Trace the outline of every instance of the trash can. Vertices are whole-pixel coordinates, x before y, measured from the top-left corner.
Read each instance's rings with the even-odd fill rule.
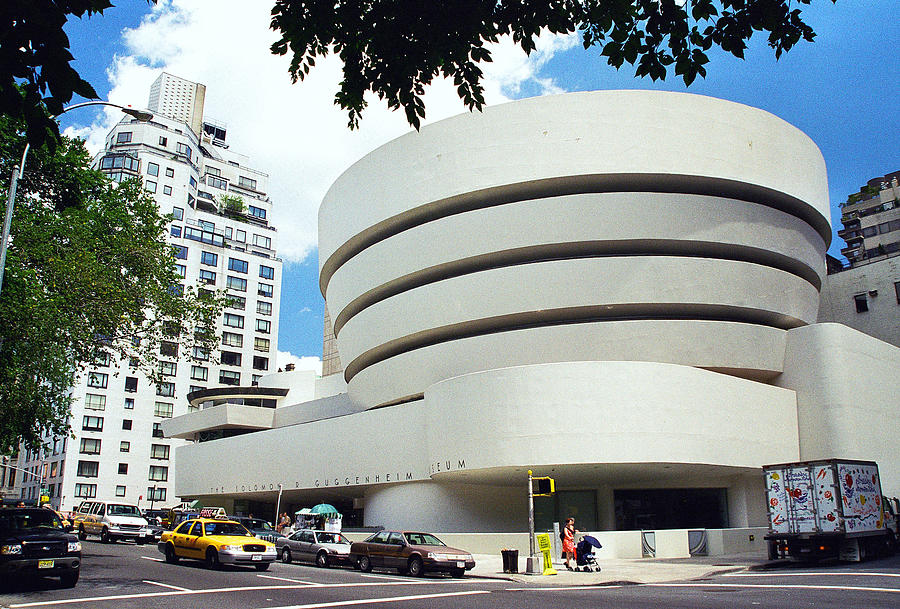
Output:
[[[503,549],[501,553],[504,573],[518,573],[518,550],[514,549]]]

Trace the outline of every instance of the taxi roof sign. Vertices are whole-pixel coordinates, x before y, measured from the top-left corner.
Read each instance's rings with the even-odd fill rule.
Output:
[[[206,507],[201,509],[199,513],[199,517],[204,518],[227,518],[226,510],[222,507]]]

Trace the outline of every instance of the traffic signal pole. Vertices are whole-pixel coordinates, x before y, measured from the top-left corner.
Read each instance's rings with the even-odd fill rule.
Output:
[[[528,470],[528,507],[529,529],[529,557],[533,557],[535,554],[535,541],[534,536],[535,532],[534,527],[534,508],[532,482],[532,470]]]

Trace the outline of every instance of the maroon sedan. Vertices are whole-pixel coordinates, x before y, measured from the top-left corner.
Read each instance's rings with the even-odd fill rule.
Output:
[[[465,551],[449,547],[432,534],[421,532],[379,531],[364,541],[352,543],[350,550],[350,562],[366,573],[374,567],[395,568],[399,573],[420,576],[427,572],[446,572],[455,577],[462,577],[466,571],[474,568],[475,562],[471,554]]]

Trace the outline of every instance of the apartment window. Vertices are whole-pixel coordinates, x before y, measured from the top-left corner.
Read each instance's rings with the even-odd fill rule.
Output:
[[[268,358],[257,356],[253,356],[253,368],[259,370],[268,370]]]
[[[164,488],[149,487],[147,490],[147,494],[148,500],[156,501],[160,501],[162,502],[166,501],[166,489]]]
[[[173,245],[174,254],[175,259],[187,259],[188,251],[188,247],[181,245]]]
[[[136,392],[138,388],[138,379],[135,377],[125,377],[125,391],[132,392]]]
[[[162,382],[157,385],[156,392],[156,396],[170,397],[174,397],[175,393],[175,384],[172,382]]]
[[[132,132],[118,132],[116,139],[116,144],[130,143],[132,140]]]
[[[189,179],[189,184],[192,189],[196,189],[197,187],[197,183],[196,179],[192,176],[190,176]],[[189,194],[189,201],[191,201],[191,197]]]
[[[152,459],[167,460],[169,459],[169,455],[170,447],[167,445],[151,444],[151,449],[150,456]]]
[[[235,232],[235,236],[234,240],[240,242],[245,242],[246,240],[246,231],[238,229],[236,229]]]
[[[105,410],[106,397],[103,395],[86,393],[84,401],[86,410]]]
[[[273,295],[273,285],[269,284],[261,283],[258,286],[258,295],[261,296],[271,298]]]
[[[174,342],[168,341],[161,341],[159,351],[162,356],[173,357],[178,357],[178,344]]]
[[[243,335],[229,332],[223,332],[222,337],[222,341],[223,345],[237,347],[242,347],[242,336]]]
[[[225,351],[221,351],[221,361],[220,359],[222,365],[237,366],[241,365],[242,358],[241,353],[237,352]]]
[[[127,475],[128,471],[128,464],[126,463],[119,463],[118,466],[118,474],[120,474]]]
[[[80,447],[79,452],[82,454],[100,454],[101,446],[101,440],[92,438],[82,438],[80,442]]]
[[[175,220],[183,220],[183,208],[177,207],[173,207],[173,211],[172,213]],[[168,169],[167,172],[169,171]]]
[[[134,409],[134,399],[132,398],[125,398],[124,403],[124,408],[127,409]]]
[[[79,460],[77,467],[77,475],[84,477],[98,477],[99,467],[99,462],[95,461],[83,461]]]
[[[171,196],[172,192],[172,187],[168,185],[164,185],[163,190],[163,194],[169,196]]]
[[[176,264],[175,266],[175,270],[176,274],[183,278],[186,276],[186,265]]]
[[[159,466],[151,465],[149,468],[149,480],[154,481],[167,481],[168,475],[168,466]]]
[[[208,368],[201,366],[193,365],[191,368],[191,379],[202,381],[208,381]]]
[[[257,385],[262,375],[256,374],[252,374],[251,378],[252,382],[252,385]]]
[[[263,265],[260,265],[259,270],[259,277],[265,279],[274,279],[274,269],[275,268]]]
[[[125,497],[126,495],[126,487],[123,485],[117,485],[115,488],[115,496],[118,497]]]
[[[228,181],[218,177],[208,175],[205,183],[211,187],[223,190],[227,190],[228,186]]]
[[[201,264],[212,266],[217,266],[217,261],[218,255],[212,252],[202,251],[201,254]]]
[[[209,357],[209,351],[201,347],[194,346],[192,352],[192,356],[195,360],[202,361],[208,361]]]
[[[265,338],[254,338],[254,350],[264,352],[268,352],[270,347],[270,340]]]
[[[96,497],[96,492],[97,484],[79,484],[81,483],[75,485],[75,497],[84,498],[92,498]]]
[[[110,361],[110,357],[108,353],[104,352],[97,352],[93,358],[92,365],[96,367],[105,367],[109,366]]]
[[[161,146],[165,147],[167,144],[167,137],[159,136],[158,141],[158,145]],[[170,171],[170,168],[165,171]]]
[[[240,385],[240,374],[241,373],[227,370],[221,370],[219,380],[220,384],[231,385]]]
[[[271,330],[271,322],[267,320],[257,319],[256,322],[256,330],[259,332],[268,334]]]
[[[122,423],[122,429],[125,430],[131,430],[133,421],[128,419],[124,419]]]
[[[233,258],[229,258],[229,262],[228,267],[229,270],[241,273],[248,273],[248,262],[238,259]]]
[[[95,431],[99,432],[103,430],[103,417],[85,415],[83,418],[82,431]]]
[[[239,176],[239,185],[243,187],[256,190],[257,185],[257,181],[253,179],[243,176]]]
[[[120,452],[126,453],[130,452],[130,441],[121,441],[120,444]]]
[[[868,305],[867,298],[866,294],[859,294],[854,296],[855,307],[857,313],[867,312],[869,310]]]
[[[271,315],[273,306],[271,302],[259,301],[257,303],[257,313],[264,315]]]
[[[159,364],[159,371],[161,375],[166,376],[175,376],[177,372],[177,363],[173,362],[161,361]]]
[[[239,291],[245,292],[247,288],[247,280],[242,278],[231,276],[229,275],[227,278],[227,288],[232,289]]]
[[[227,295],[228,300],[227,301],[226,306],[230,308],[241,310],[245,309],[246,302],[246,298],[235,295]]]
[[[147,175],[158,176],[159,174],[159,166],[157,163],[149,162],[147,165]]]
[[[209,284],[214,284],[216,280],[216,273],[212,271],[204,269],[199,270],[199,277],[200,281]]]
[[[262,219],[266,218],[266,209],[250,205],[248,207],[249,215]]]
[[[171,418],[173,415],[173,403],[155,402],[154,412],[154,416],[166,418]]]
[[[230,313],[224,313],[224,325],[231,327],[240,328],[244,328],[244,318],[243,316]]]
[[[170,228],[170,235],[173,237],[180,238],[182,234],[182,227],[178,225],[172,225]],[[180,276],[184,277],[184,273]]]
[[[212,176],[220,177],[221,175],[221,170],[216,167],[208,166],[204,169],[206,173]]]
[[[157,182],[155,181],[146,180],[144,183],[144,189],[152,193],[156,193],[157,189]]]
[[[105,389],[108,385],[108,374],[95,372],[93,371],[89,373],[87,385],[93,388],[101,388]]]
[[[183,143],[176,143],[176,152],[185,156],[190,160],[192,153],[191,148],[187,145]]]
[[[267,249],[271,249],[271,238],[262,235],[254,234],[253,237],[253,245]]]
[[[160,438],[164,437],[163,432],[161,428],[161,424],[159,423],[153,423],[152,437],[156,437]]]
[[[192,393],[196,391],[200,391],[205,389],[205,387],[203,386],[191,385],[189,387],[189,393]],[[199,409],[198,407],[189,405],[189,411],[192,412]]]

